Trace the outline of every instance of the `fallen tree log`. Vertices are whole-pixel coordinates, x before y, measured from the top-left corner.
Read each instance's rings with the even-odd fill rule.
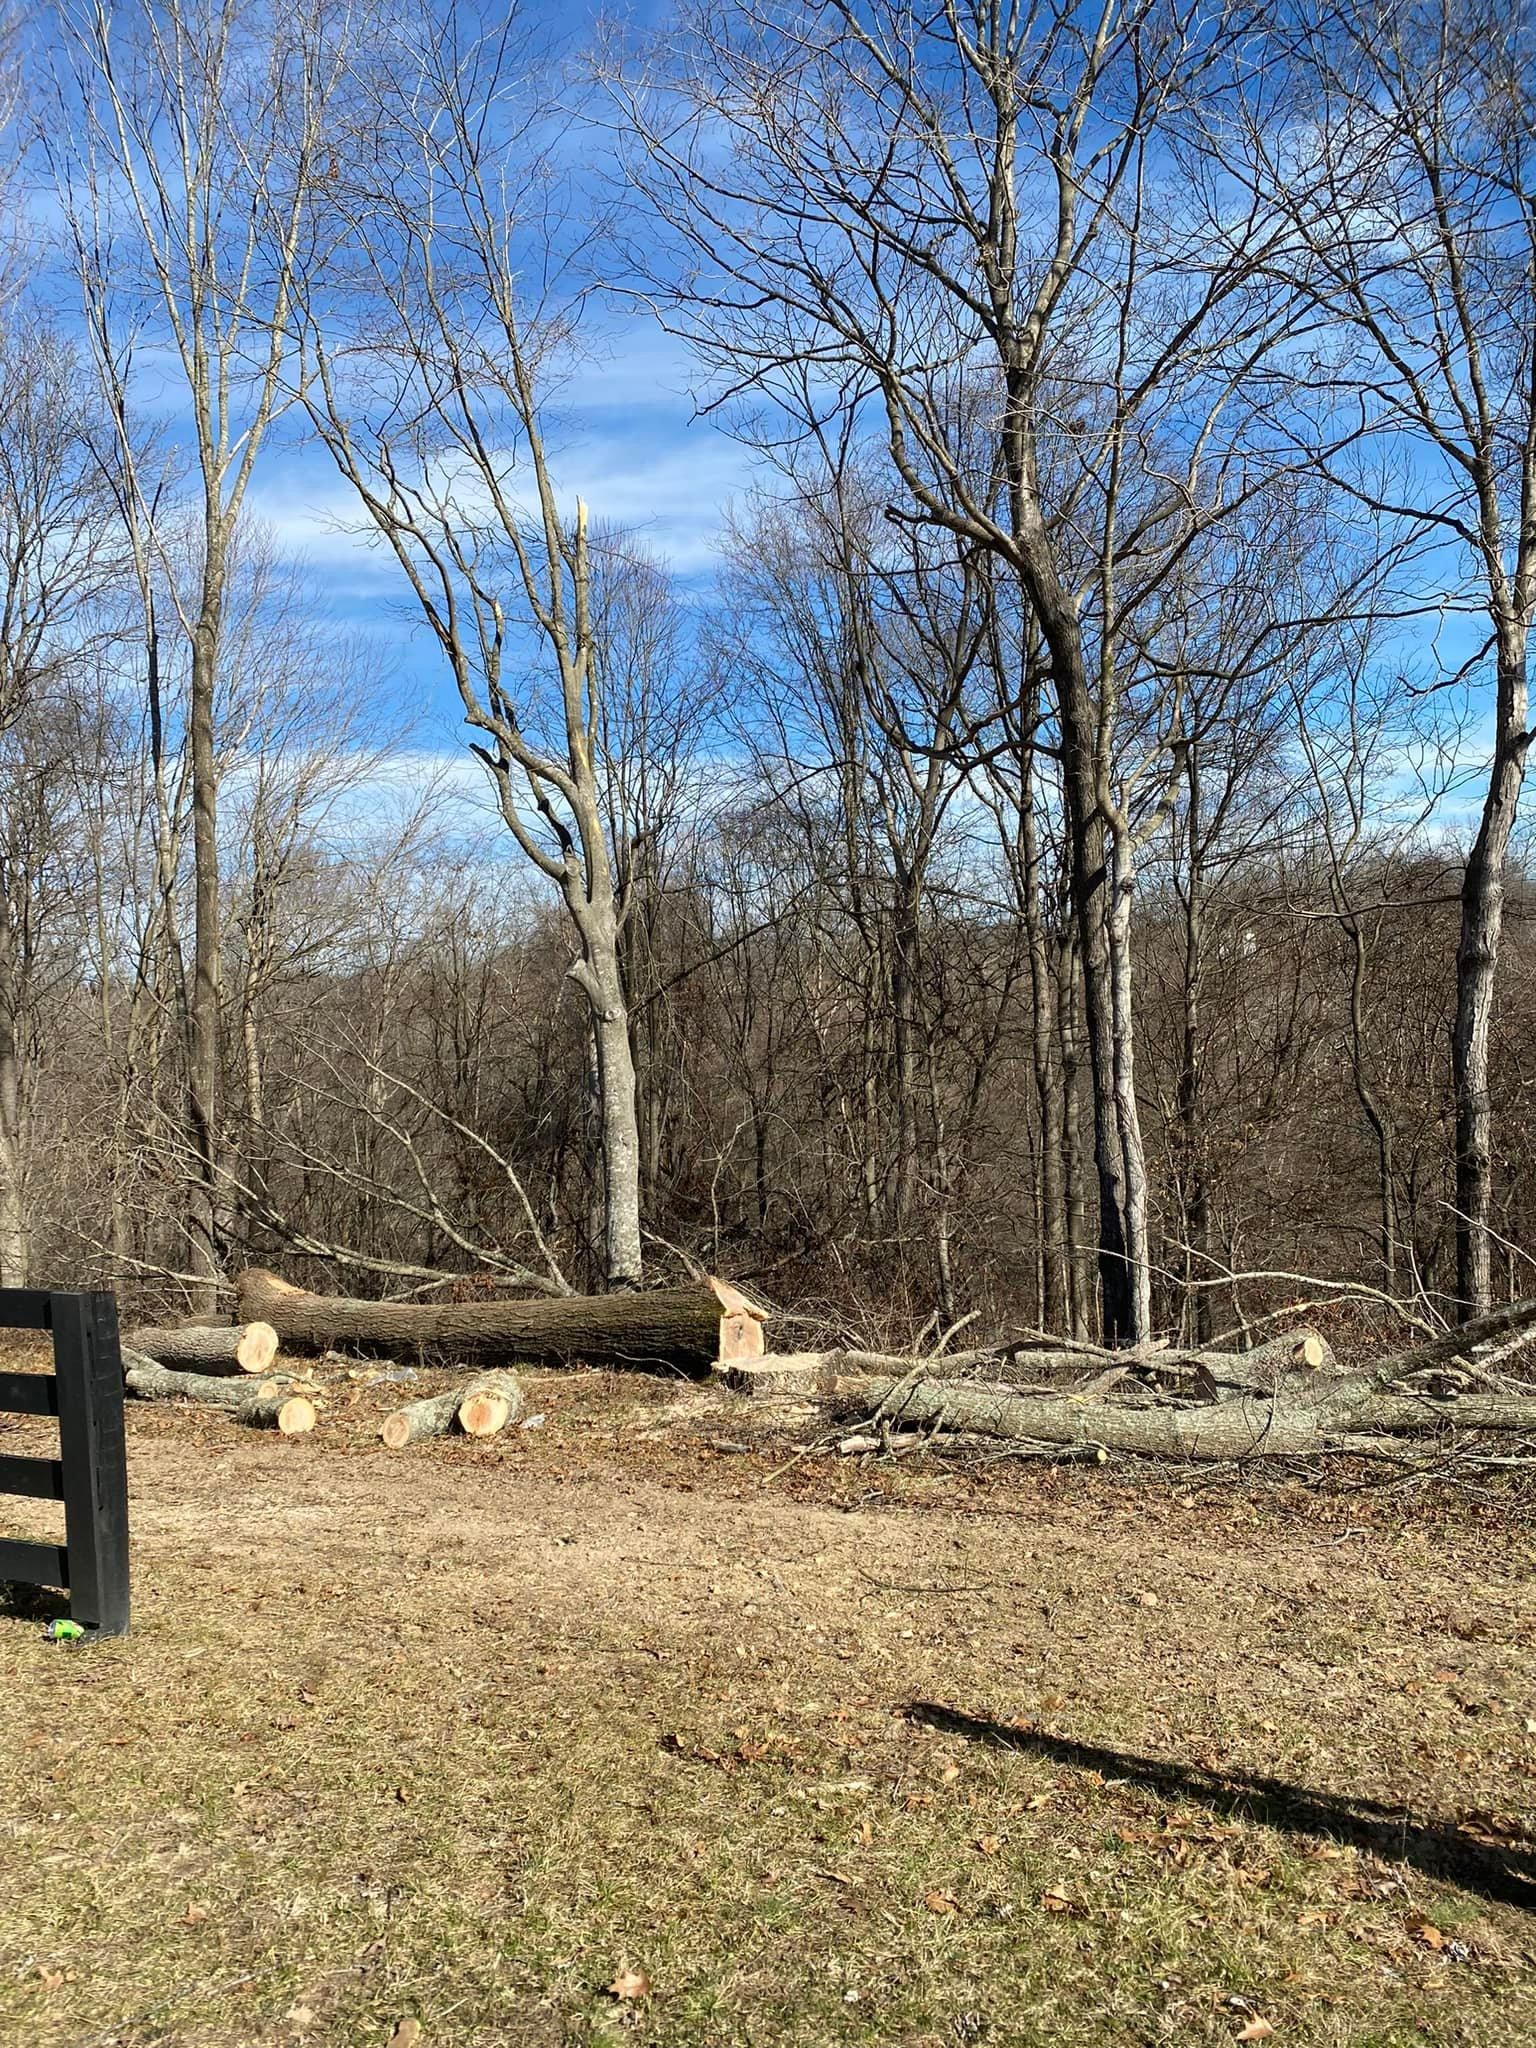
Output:
[[[306,1435],[316,1427],[316,1406],[305,1396],[273,1382],[259,1382],[253,1387],[249,1381],[177,1371],[130,1350],[125,1352],[125,1388],[137,1398],[151,1400],[180,1400],[224,1410],[246,1424],[274,1427],[286,1436]]]
[[[725,1362],[719,1371],[732,1390],[757,1394],[814,1395],[846,1377],[912,1377],[943,1383],[979,1378],[999,1385],[1061,1379],[1074,1393],[1085,1393],[1084,1376],[1101,1391],[1134,1374],[1171,1386],[1208,1385],[1213,1395],[1232,1389],[1270,1393],[1293,1379],[1314,1376],[1322,1386],[1339,1369],[1333,1351],[1316,1331],[1299,1329],[1242,1355],[1216,1352],[1103,1352],[1081,1346],[1063,1350],[982,1349],[923,1359],[849,1349],[783,1354]]]
[[[1475,1348],[1531,1330],[1536,1335],[1536,1299],[1528,1299],[1505,1306],[1482,1317],[1461,1325],[1425,1342],[1377,1361],[1375,1370],[1396,1377],[1460,1358],[1470,1360]]]
[[[401,1449],[417,1441],[446,1434],[456,1426],[471,1437],[484,1438],[497,1434],[523,1411],[523,1388],[513,1373],[501,1372],[481,1376],[447,1393],[402,1406],[386,1417],[379,1431],[381,1440],[391,1449]]]
[[[144,1327],[128,1332],[123,1344],[162,1364],[198,1367],[208,1373],[265,1375],[280,1348],[277,1332],[269,1323],[259,1320],[237,1325],[213,1326],[198,1324],[167,1328]]]
[[[725,1360],[762,1356],[764,1311],[724,1282],[716,1279],[675,1288],[604,1295],[448,1304],[392,1303],[319,1295],[294,1287],[263,1268],[242,1272],[236,1283],[240,1317],[271,1323],[285,1347],[323,1351],[338,1346],[423,1353],[436,1350],[537,1363],[583,1362],[627,1366],[666,1365],[701,1372]]]
[[[890,1379],[841,1383],[825,1390],[846,1402],[851,1395],[866,1412],[879,1410],[887,1422],[943,1423],[954,1429],[1014,1440],[1123,1451],[1177,1459],[1228,1461],[1257,1456],[1311,1456],[1331,1447],[1330,1438],[1369,1435],[1421,1434],[1451,1427],[1536,1434],[1536,1401],[1498,1396],[1418,1397],[1382,1390],[1378,1374],[1361,1372],[1320,1388],[1313,1399],[1265,1398],[1251,1394],[1195,1406],[1132,1409],[1069,1396],[1033,1396],[955,1383]]]

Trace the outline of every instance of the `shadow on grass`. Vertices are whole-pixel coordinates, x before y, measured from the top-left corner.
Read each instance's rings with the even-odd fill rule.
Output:
[[[67,1618],[70,1612],[70,1603],[67,1595],[59,1591],[17,1583],[0,1584],[0,1619],[45,1625],[55,1620]]]
[[[1448,1879],[1495,1902],[1536,1911],[1536,1850],[1513,1843],[1507,1849],[1482,1842],[1451,1823],[1422,1821],[1402,1809],[1362,1798],[1350,1799],[1247,1772],[1213,1772],[1199,1766],[1116,1750],[972,1715],[927,1701],[912,1701],[904,1709],[910,1718],[951,1736],[1052,1761],[1194,1801],[1296,1835],[1323,1837],[1350,1843],[1387,1858],[1410,1863],[1428,1876]]]

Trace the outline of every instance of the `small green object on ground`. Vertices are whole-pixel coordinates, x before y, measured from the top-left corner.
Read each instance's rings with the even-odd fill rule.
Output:
[[[89,1634],[86,1628],[73,1620],[60,1618],[50,1622],[45,1629],[45,1634],[49,1640],[57,1642],[77,1642],[82,1640]]]

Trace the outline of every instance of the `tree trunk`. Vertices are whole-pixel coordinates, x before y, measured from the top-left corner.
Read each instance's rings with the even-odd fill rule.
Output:
[[[1208,1280],[1212,1274],[1210,1197],[1204,1123],[1205,1033],[1202,1011],[1205,969],[1205,854],[1199,748],[1192,744],[1186,749],[1187,813],[1187,870],[1184,900],[1184,931],[1180,1068],[1175,1090],[1178,1137],[1178,1173],[1184,1225],[1184,1320],[1196,1345],[1208,1345],[1213,1330],[1212,1289],[1192,1282]]]
[[[1064,1189],[1068,1275],[1070,1283],[1070,1334],[1080,1342],[1087,1339],[1094,1320],[1096,1296],[1089,1218],[1089,1149],[1085,1141],[1081,1083],[1081,983],[1077,968],[1077,946],[1071,926],[1062,934],[1058,949],[1056,980],[1058,1032],[1061,1060],[1062,1104],[1064,1128]]]
[[[1198,1407],[1125,1408],[1068,1396],[1035,1397],[940,1383],[921,1383],[904,1389],[900,1379],[874,1380],[858,1388],[859,1399],[883,1410],[884,1419],[934,1424],[1007,1439],[1202,1461],[1225,1461],[1257,1456],[1312,1456],[1330,1447],[1328,1440],[1364,1432],[1420,1433],[1448,1426],[1526,1432],[1536,1431],[1536,1400],[1477,1396],[1440,1401],[1377,1392],[1374,1376],[1363,1373],[1335,1383],[1324,1400],[1313,1402],[1247,1396]]]
[[[1026,744],[1021,761],[1020,826],[1022,845],[1022,893],[1029,967],[1032,1023],[1031,1054],[1041,1140],[1039,1195],[1042,1253],[1041,1322],[1046,1329],[1065,1329],[1070,1326],[1068,1248],[1066,1220],[1067,1136],[1062,1080],[1056,1052],[1058,1002],[1051,982],[1037,820],[1035,814],[1032,746]],[[1031,695],[1031,727],[1038,712],[1038,687]]]
[[[187,1203],[188,1261],[193,1280],[188,1302],[195,1311],[213,1309],[218,1295],[218,1085],[220,1050],[221,941],[215,733],[217,657],[222,619],[223,562],[221,549],[211,528],[205,536],[204,606],[192,637],[189,716],[192,778],[194,899],[193,976],[187,1055],[188,1112],[191,1159]]]
[[[891,1005],[893,1067],[892,1079],[895,1098],[895,1167],[892,1212],[893,1228],[904,1241],[912,1225],[919,1178],[919,1146],[917,1108],[917,1071],[920,879],[899,869],[896,878],[897,898],[892,936]]]
[[[672,1366],[702,1372],[726,1358],[763,1355],[763,1312],[718,1279],[666,1290],[510,1302],[486,1301],[464,1304],[397,1304],[318,1295],[295,1288],[264,1269],[252,1268],[238,1276],[237,1292],[242,1318],[270,1322],[286,1347],[322,1350],[341,1345],[442,1350],[530,1361]]]
[[[1452,1043],[1456,1123],[1456,1239],[1458,1308],[1463,1320],[1486,1314],[1492,1303],[1492,1242],[1490,1236],[1493,1140],[1490,1077],[1490,1036],[1504,905],[1504,876],[1529,747],[1525,628],[1510,622],[1499,635],[1496,753],[1477,835],[1466,864],[1461,894],[1461,925],[1457,959],[1457,1001]]]
[[[1147,1169],[1136,1094],[1132,946],[1132,919],[1135,883],[1134,849],[1128,823],[1118,822],[1109,829],[1112,875],[1107,938],[1113,1041],[1113,1067],[1116,1116],[1122,1155],[1123,1222],[1131,1306],[1130,1341],[1143,1342],[1150,1336],[1152,1324]]]
[[[242,1325],[213,1327],[197,1324],[165,1329],[145,1326],[127,1333],[124,1343],[161,1364],[194,1365],[215,1374],[264,1376],[279,1350],[277,1333],[267,1322],[255,1321]]]

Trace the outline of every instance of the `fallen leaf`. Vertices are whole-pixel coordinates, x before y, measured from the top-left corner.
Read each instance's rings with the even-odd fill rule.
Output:
[[[936,1914],[951,1916],[958,1915],[958,1908],[953,1898],[944,1892],[930,1891],[924,1894],[923,1903],[928,1910]]]
[[[305,2028],[311,2025],[316,2017],[313,2010],[306,2005],[297,2004],[288,2011],[286,2017],[288,2022],[296,2027]]]
[[[183,1917],[183,1924],[192,1925],[205,1921],[208,1917],[208,1909],[200,1904],[194,1903],[188,1905]]]
[[[1407,1924],[1409,1934],[1426,1947],[1436,1952],[1444,1950],[1447,1944],[1447,1937],[1437,1926],[1422,1915],[1415,1915],[1410,1918]]]
[[[1050,1887],[1041,1894],[1040,1903],[1045,1910],[1053,1912],[1072,1912],[1075,1904],[1070,1897],[1058,1888]]]
[[[949,1784],[958,1779],[961,1774],[960,1766],[952,1761],[945,1764],[941,1774],[942,1782]]]
[[[977,1848],[983,1855],[992,1856],[999,1854],[1003,1845],[1000,1837],[991,1834],[981,1836],[976,1843]]]
[[[649,1997],[652,1989],[651,1981],[645,1972],[626,1968],[619,1971],[607,1988],[614,1997],[621,2000],[631,2000]]]
[[[416,2048],[422,2037],[421,2023],[415,2018],[407,2016],[398,2021],[388,2043],[388,2048]]]
[[[1269,2039],[1275,2034],[1275,2027],[1267,2020],[1259,2015],[1247,2022],[1234,2038],[1239,2042],[1255,2042]]]
[[[65,1981],[65,1976],[63,1972],[43,1969],[39,1972],[41,1987],[45,1995],[49,1995],[62,1987]]]

